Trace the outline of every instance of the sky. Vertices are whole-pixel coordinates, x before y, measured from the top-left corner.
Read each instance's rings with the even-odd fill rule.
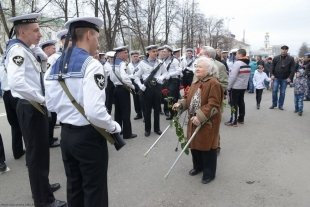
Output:
[[[268,31],[271,45],[281,45],[285,44],[289,46],[289,52],[293,55],[297,55],[302,43],[306,42],[310,48],[310,9],[310,1],[308,0],[257,0],[250,0],[246,1],[242,0],[222,0],[218,1],[214,0],[194,0],[199,3],[199,11],[209,17],[211,16],[225,19],[226,27],[235,35],[237,40],[242,40],[243,36],[243,31],[245,31],[245,39],[246,43],[250,44],[252,50],[257,50],[264,47],[265,35]]]

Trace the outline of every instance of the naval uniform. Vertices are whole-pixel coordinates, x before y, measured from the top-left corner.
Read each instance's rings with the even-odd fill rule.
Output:
[[[138,94],[139,90],[139,86],[134,82],[134,77],[135,71],[136,73],[138,69],[137,66],[138,66],[140,61],[136,63],[130,62],[128,65],[128,71],[131,76],[133,85],[134,85],[135,89],[135,94],[133,94],[133,98],[135,111],[137,115],[136,117],[138,118],[142,118],[143,111],[142,109],[142,105],[140,97]]]
[[[40,64],[36,59],[34,55],[27,45],[18,39],[14,39],[9,41],[7,48],[6,55],[5,65],[7,69],[8,77],[8,82],[13,97],[19,98],[16,109],[18,119],[26,145],[26,161],[28,168],[31,189],[34,201],[36,206],[44,206],[55,201],[53,194],[50,189],[48,176],[49,174],[49,164],[50,160],[48,136],[48,118],[46,114],[46,109],[43,105],[45,101],[43,94],[41,78],[42,73]],[[29,102],[34,102],[40,105],[41,108],[45,113],[44,115]]]
[[[18,100],[18,98],[13,97],[9,88],[7,78],[7,73],[3,64],[3,67],[1,71],[0,70],[1,76],[1,88],[3,91],[3,99],[8,121],[11,127],[12,143],[12,147],[13,155],[15,159],[19,159],[25,152],[23,148],[22,132],[21,131],[16,112],[16,108]]]
[[[83,49],[74,46],[68,67],[68,72],[62,75],[70,92],[77,102],[84,108],[87,121],[73,105],[60,85],[58,80],[60,57],[52,67],[51,71],[46,73],[45,77],[46,95],[46,103],[49,111],[55,111],[62,125],[61,134],[61,150],[67,178],[67,201],[69,206],[78,207],[86,206],[107,207],[108,203],[107,169],[108,167],[108,152],[106,139],[101,136],[90,124],[91,123],[99,127],[104,128],[110,133],[119,132],[121,127],[116,122],[112,120],[104,105],[105,101],[104,74],[103,67],[99,61],[95,59],[87,52]],[[119,130],[115,131],[118,127]]]
[[[112,70],[110,73],[110,78],[113,83],[115,87],[114,92],[114,97],[115,111],[114,116],[115,116],[114,120],[119,123],[119,124],[122,128],[123,135],[124,139],[126,139],[131,138],[132,134],[132,128],[130,118],[131,107],[130,90],[126,89],[123,83],[129,88],[134,89],[134,85],[132,83],[127,70],[127,63],[116,57],[115,60],[114,64],[112,66]]]
[[[192,80],[193,82],[194,70],[194,64],[195,58],[193,57],[191,58],[183,58],[181,62],[182,73],[183,75],[182,82],[182,86],[183,84],[184,90],[187,86],[191,86]]]
[[[110,78],[110,75],[112,71],[112,67],[110,63],[107,60],[104,65],[104,70],[106,74],[107,78],[107,87],[105,88],[106,98],[105,105],[109,114],[111,114],[112,110],[112,106],[114,102],[114,91],[115,87],[113,83]]]
[[[146,134],[149,134],[151,130],[151,118],[152,108],[154,111],[154,131],[159,133],[160,129],[159,116],[160,112],[161,96],[161,89],[163,82],[167,75],[167,72],[163,64],[160,67],[152,79],[145,85],[144,82],[151,73],[157,66],[157,65],[161,63],[158,59],[153,60],[149,59],[142,60],[138,66],[138,70],[135,74],[135,82],[143,92],[143,102],[145,111],[144,115],[145,125],[145,130]],[[143,84],[140,80],[142,78]]]
[[[178,59],[172,56],[173,57],[169,57],[165,62],[166,69],[168,73],[166,79],[168,79],[167,87],[169,91],[169,94],[167,94],[171,97],[173,97],[172,104],[176,103],[179,98],[180,94],[179,91],[180,81],[179,76],[181,75],[182,71],[182,69],[180,68]],[[170,117],[167,118],[168,120],[173,118],[174,112],[172,109],[172,107],[169,108],[170,113]]]

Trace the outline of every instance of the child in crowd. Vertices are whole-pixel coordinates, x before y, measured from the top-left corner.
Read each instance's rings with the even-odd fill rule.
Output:
[[[302,116],[303,110],[303,104],[304,96],[306,93],[308,88],[307,85],[307,80],[304,76],[304,71],[303,69],[299,69],[296,73],[296,78],[295,78],[293,83],[294,85],[294,95],[295,111],[293,112],[297,113],[298,111],[298,115],[301,116]]]
[[[253,79],[253,83],[256,90],[256,95],[257,109],[260,109],[260,105],[262,97],[263,90],[265,89],[265,81],[269,81],[271,80],[264,71],[264,66],[262,65],[258,65],[258,69],[255,71]]]

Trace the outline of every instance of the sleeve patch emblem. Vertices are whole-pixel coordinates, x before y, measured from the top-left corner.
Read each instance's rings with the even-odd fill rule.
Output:
[[[105,79],[103,75],[104,74],[94,74],[94,78],[96,83],[100,90],[103,90],[105,86]]]
[[[19,66],[21,66],[24,62],[24,58],[20,56],[14,56],[16,57],[12,57],[14,58],[12,59],[15,64]]]
[[[51,63],[47,63],[47,69],[49,69],[51,65],[49,64]]]

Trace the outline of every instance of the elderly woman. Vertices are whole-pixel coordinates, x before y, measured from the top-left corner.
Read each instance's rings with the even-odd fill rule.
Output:
[[[183,99],[173,105],[173,110],[188,110],[189,118],[187,133],[187,137],[190,138],[198,126],[201,125],[201,127],[193,140],[190,144],[193,164],[193,169],[188,172],[192,176],[196,175],[203,171],[202,182],[203,184],[207,184],[215,178],[217,161],[217,150],[219,142],[219,130],[221,119],[221,107],[223,99],[223,89],[216,77],[218,76],[218,72],[213,60],[206,57],[199,57],[195,65],[195,74],[197,78],[192,84],[188,95],[186,99]]]

